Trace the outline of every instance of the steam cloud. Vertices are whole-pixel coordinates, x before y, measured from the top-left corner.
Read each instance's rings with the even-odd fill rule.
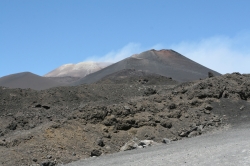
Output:
[[[92,57],[87,59],[87,60],[103,62],[116,62],[128,57],[134,54],[137,54],[150,49],[156,49],[156,50],[165,48],[166,49],[172,49],[193,60],[200,64],[219,72],[223,74],[228,73],[236,72],[245,73],[250,73],[250,34],[244,33],[245,34],[240,34],[234,37],[218,36],[207,38],[197,41],[185,41],[175,44],[168,46],[161,44],[157,44],[151,47],[144,47],[138,43],[130,43],[118,50],[114,50],[101,57]]]
[[[250,73],[250,35],[246,34],[240,34],[235,37],[231,38],[222,36],[213,37],[194,42],[182,42],[177,44],[170,47],[187,57],[207,67],[219,72],[223,74],[235,72],[246,73]]]

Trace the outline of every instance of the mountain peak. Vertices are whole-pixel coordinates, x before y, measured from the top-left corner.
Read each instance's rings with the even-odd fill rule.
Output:
[[[64,77],[68,76],[77,77],[84,77],[89,74],[97,71],[104,68],[105,67],[109,66],[111,63],[104,62],[100,62],[86,61],[87,62],[82,62],[75,64],[65,64],[59,67],[44,75],[44,77]]]
[[[78,80],[71,85],[77,85],[85,83],[92,83],[98,81],[106,76],[124,69],[131,69],[140,70],[168,77],[172,77],[174,81],[175,80],[179,82],[183,82],[201,79],[206,78],[209,71],[213,72],[216,76],[221,74],[219,73],[199,64],[184,56],[173,50],[169,49],[156,50],[152,49],[139,54],[135,54],[131,56],[105,68],[89,75],[83,78]]]

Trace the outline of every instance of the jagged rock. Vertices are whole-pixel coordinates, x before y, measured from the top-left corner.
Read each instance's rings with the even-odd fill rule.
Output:
[[[126,110],[130,110],[130,107],[128,106],[124,106],[125,111]]]
[[[214,108],[210,105],[206,105],[205,108],[206,110],[210,110],[210,111]]]
[[[157,143],[152,140],[141,140],[138,145],[141,146],[146,147],[151,146],[157,144]]]
[[[41,163],[40,166],[55,166],[57,164],[55,162],[51,161],[45,161]]]
[[[170,109],[175,109],[176,108],[176,104],[172,103],[167,107]]]
[[[127,142],[125,145],[120,148],[120,151],[125,151],[135,149],[139,146],[138,145],[135,141],[131,140],[132,141]]]
[[[13,122],[12,122],[6,127],[11,130],[16,130],[17,126],[17,123]]]
[[[229,94],[228,95],[228,91],[225,90],[222,94],[222,98],[228,98]]]
[[[41,106],[47,110],[50,109],[50,106],[44,105]]]
[[[196,126],[192,126],[188,132],[189,133],[193,131],[196,131],[198,127],[195,125]]]
[[[98,139],[97,142],[98,145],[102,147],[106,146],[105,145],[103,140],[102,139]]]
[[[184,137],[188,136],[188,132],[186,132],[182,131],[179,135],[180,137]]]
[[[91,151],[91,155],[92,157],[95,156],[99,156],[103,153],[100,151],[95,149]]]
[[[116,129],[119,130],[128,130],[133,126],[130,124],[125,122],[121,122],[116,124]]]
[[[41,108],[43,106],[41,104],[37,104],[33,107],[37,108]]]
[[[151,88],[147,88],[144,92],[144,93],[145,96],[149,96],[157,93],[157,91],[156,90]]]
[[[110,116],[105,118],[103,122],[103,124],[107,126],[111,126],[117,123],[117,120],[114,115],[112,115]]]
[[[172,122],[168,121],[161,121],[160,125],[166,128],[171,128],[172,126]]]

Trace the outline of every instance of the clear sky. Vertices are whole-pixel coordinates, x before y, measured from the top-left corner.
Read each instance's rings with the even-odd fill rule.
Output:
[[[238,71],[242,73],[250,73],[250,0],[0,0],[0,77],[6,75],[14,73],[29,71],[39,75],[43,75],[52,70],[64,64],[73,63],[77,63],[88,60],[99,61],[106,61],[115,62],[131,55],[137,53],[153,48],[158,49],[173,49],[187,57],[219,72],[224,73],[229,73],[234,71]]]

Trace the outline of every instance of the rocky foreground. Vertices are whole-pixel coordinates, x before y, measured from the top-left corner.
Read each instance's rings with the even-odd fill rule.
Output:
[[[220,128],[231,123],[244,112],[249,112],[250,88],[250,76],[236,73],[208,78],[201,80],[179,84],[146,84],[151,80],[139,80],[130,84],[111,84],[100,83],[73,87],[59,87],[41,91],[36,91],[29,89],[11,89],[0,87],[0,165],[44,165],[42,166],[61,164],[93,156],[98,156],[110,153],[137,148],[144,145],[141,140],[151,140],[147,142],[176,141],[188,137],[193,137],[212,130]]]

